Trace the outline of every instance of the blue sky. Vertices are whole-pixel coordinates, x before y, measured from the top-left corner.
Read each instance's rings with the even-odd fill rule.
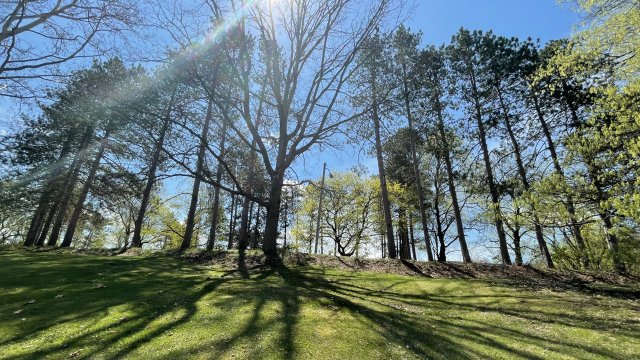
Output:
[[[415,10],[404,24],[413,31],[421,31],[423,35],[423,45],[431,44],[438,45],[449,42],[451,36],[462,27],[472,30],[492,31],[500,36],[539,39],[541,43],[570,36],[579,21],[579,16],[567,5],[559,4],[557,0],[416,0]],[[326,148],[321,151],[317,149],[305,155],[303,161],[298,161],[293,167],[299,179],[318,179],[321,175],[323,162],[327,162],[329,169],[333,171],[343,171],[359,164],[368,168],[372,174],[377,174],[377,164],[375,159],[367,156],[360,149],[353,146],[344,146],[339,149]],[[493,236],[492,232],[485,234],[470,229],[467,234],[469,244],[474,260],[491,261],[493,255],[497,254],[495,249],[488,249],[486,239]],[[457,251],[447,256],[451,260],[461,260]],[[425,258],[423,251],[418,251],[418,258]],[[371,148],[372,144],[362,141],[365,147]],[[453,244],[451,251],[457,249],[457,244]]]
[[[565,4],[559,4],[557,0],[415,0],[415,11],[404,24],[412,30],[423,32],[423,44],[440,45],[449,41],[452,35],[462,27],[472,30],[493,30],[495,34],[512,37],[539,39],[543,45],[550,40],[569,37],[580,18]],[[376,161],[352,147],[345,146],[340,149],[325,149],[321,152],[317,149],[307,155],[294,166],[296,173],[300,179],[319,178],[322,171],[322,164],[325,160],[331,170],[338,171],[346,170],[360,163],[376,172]]]
[[[424,35],[424,42],[438,45],[449,41],[452,34],[462,27],[472,30],[492,30],[499,35],[526,38],[540,39],[543,43],[549,40],[561,38],[570,35],[573,27],[578,20],[578,16],[565,4],[559,4],[557,0],[416,0],[416,10],[406,24],[414,30],[421,30]]]

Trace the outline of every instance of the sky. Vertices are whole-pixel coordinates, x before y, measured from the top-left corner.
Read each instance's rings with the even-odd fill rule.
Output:
[[[440,45],[449,43],[450,37],[462,27],[471,30],[492,30],[495,34],[508,37],[529,38],[540,41],[542,46],[549,41],[567,37],[572,34],[580,19],[578,15],[566,4],[559,4],[557,0],[415,0],[415,9],[404,25],[414,31],[419,31],[423,33],[422,45]],[[358,146],[343,146],[339,149],[329,148],[317,149],[305,155],[303,159],[294,164],[295,173],[299,179],[320,179],[324,161],[330,171],[345,171],[357,165],[365,166],[372,175],[377,173],[377,161],[363,152],[363,148],[372,149],[372,143],[364,141]],[[488,249],[486,239],[494,236],[492,232],[484,233],[474,230],[468,230],[466,234],[470,249],[475,260],[492,261],[492,257],[497,254],[497,249]],[[461,260],[456,243],[451,246],[454,252],[448,255],[449,260],[457,261]],[[418,250],[418,259],[425,259],[424,251]]]
[[[423,45],[440,45],[449,42],[451,36],[462,27],[472,30],[493,30],[495,34],[509,37],[514,36],[525,39],[529,37],[544,44],[549,41],[570,36],[579,19],[578,15],[566,4],[559,4],[557,0],[415,0],[415,9],[404,24],[413,31],[421,31],[423,35]],[[377,173],[375,159],[368,156],[359,149],[351,146],[344,146],[339,149],[315,149],[295,165],[295,172],[300,179],[317,178],[321,176],[323,162],[327,162],[329,170],[344,171],[359,163]]]
[[[415,9],[404,24],[413,31],[421,31],[423,35],[423,45],[431,44],[438,45],[449,42],[451,36],[462,27],[472,30],[492,30],[498,35],[512,37],[539,39],[543,44],[551,40],[570,36],[579,19],[577,15],[566,5],[560,5],[557,0],[415,0]],[[376,161],[364,152],[370,149],[372,144],[362,140],[360,146],[349,145],[338,148],[317,148],[306,154],[293,166],[294,174],[289,174],[299,180],[318,179],[322,172],[322,163],[326,162],[330,171],[344,171],[358,165],[368,168],[372,174],[377,173]],[[0,99],[0,135],[13,132],[10,126],[18,109],[7,99]],[[165,185],[165,192],[175,193],[189,189],[189,181],[177,180]]]

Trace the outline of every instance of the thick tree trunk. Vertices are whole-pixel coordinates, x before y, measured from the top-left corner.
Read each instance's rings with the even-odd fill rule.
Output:
[[[85,131],[81,144],[70,166],[68,175],[59,194],[59,200],[57,206],[57,212],[53,223],[53,227],[47,245],[50,246],[54,246],[57,244],[66,213],[78,179],[81,168],[86,159],[86,154],[93,135],[93,128],[89,127]]]
[[[522,157],[520,146],[514,133],[511,122],[509,111],[503,99],[501,89],[497,87],[498,96],[503,112],[504,119],[507,130],[513,149],[516,161],[518,172],[522,183],[526,191],[530,191],[530,185]],[[548,268],[553,268],[554,266],[551,256],[544,238],[541,224],[534,204],[530,204],[533,215],[535,233],[539,248]],[[520,256],[520,261],[519,265],[522,265],[521,254],[516,254],[517,257]],[[518,231],[518,240],[520,240],[520,235]],[[518,265],[518,259],[515,260]],[[514,235],[514,242],[515,240],[515,233]]]
[[[447,174],[447,181],[453,209],[459,243],[461,248],[462,258],[464,263],[470,263],[472,262],[468,248],[465,235],[460,206],[459,205],[455,183],[455,178],[451,158],[450,149],[447,147],[443,153]],[[444,144],[447,144],[446,136],[443,117],[441,104],[439,99],[435,99],[438,115],[438,128],[441,140]]]
[[[83,210],[85,201],[91,188],[101,161],[109,141],[110,132],[108,129],[100,143],[100,144],[86,180],[82,188],[66,229],[65,235],[60,246],[63,247],[68,247],[71,245],[77,226],[79,220]]]
[[[42,230],[42,224],[44,223],[47,209],[48,202],[48,197],[45,192],[41,197],[37,208],[32,218],[28,232],[23,245],[27,247],[35,245],[36,242]]]
[[[571,194],[567,194],[566,204],[566,208],[569,215],[570,228],[580,252],[581,262],[586,269],[590,267],[589,259],[586,253],[586,246],[585,241],[581,233],[580,225],[578,223],[574,202]],[[546,139],[548,148],[554,167],[555,173],[563,179],[565,178],[556,150],[555,144],[552,137],[550,130],[540,106],[538,98],[533,90],[531,93],[538,118],[540,124]]]
[[[148,171],[147,178],[140,205],[134,225],[133,237],[130,246],[138,248],[142,247],[142,229],[144,222],[144,220],[151,196],[152,191],[156,181],[156,173],[163,147],[166,134],[168,130],[170,122],[170,114],[173,101],[173,95],[168,109],[157,141],[156,142],[154,151]]]
[[[393,229],[391,211],[384,165],[380,129],[380,123],[377,112],[377,106],[374,106],[373,122],[375,134],[375,144],[379,178],[382,202],[383,217],[384,217],[387,248],[387,253],[389,258],[393,259],[397,258]]]
[[[56,215],[59,209],[59,202],[54,202],[49,210],[48,214],[43,227],[35,245],[38,247],[40,247],[44,245],[48,234],[50,230]]]
[[[44,237],[46,238],[50,225],[51,221],[46,221],[51,217],[51,209],[55,209],[57,202],[53,200],[56,193],[58,182],[60,178],[60,174],[56,173],[52,175],[51,173],[43,185],[44,190],[41,196],[35,213],[30,224],[29,230],[25,239],[24,246],[38,246],[38,241],[44,231]],[[72,143],[75,139],[71,136],[65,140],[60,153],[57,159],[57,163],[63,163],[71,150]]]
[[[406,216],[407,216],[405,208],[401,207],[398,213],[398,219],[400,250],[400,259],[412,259],[411,255],[409,235],[408,230]]]
[[[515,257],[515,261],[516,265],[521,266],[523,265],[522,251],[521,242],[521,236],[520,229],[516,227],[513,232],[514,251]]]
[[[280,215],[280,207],[282,188],[284,180],[284,174],[282,170],[272,176],[271,181],[269,195],[269,200],[266,209],[266,217],[264,235],[262,249],[266,256],[270,258],[278,258],[277,249],[278,226]]]
[[[240,251],[244,251],[248,248],[249,242],[249,215],[251,203],[250,199],[248,197],[244,197],[243,204],[242,203],[241,221],[238,240],[238,247]]]

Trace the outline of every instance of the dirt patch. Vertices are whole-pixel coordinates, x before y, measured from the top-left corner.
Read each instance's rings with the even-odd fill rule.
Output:
[[[576,290],[593,294],[632,299],[640,299],[640,281],[637,277],[612,274],[597,274],[582,272],[559,270],[542,270],[527,266],[507,266],[496,264],[473,263],[469,264],[454,262],[441,263],[404,260],[351,258],[297,253],[290,253],[283,256],[282,263],[286,266],[318,266],[341,270],[374,272],[431,278],[468,279],[479,279],[519,288],[538,289],[548,289],[556,291]],[[254,251],[246,253],[243,259],[237,251],[228,252],[193,252],[180,255],[180,257],[191,262],[215,265],[239,271],[259,270],[269,265],[262,253]]]

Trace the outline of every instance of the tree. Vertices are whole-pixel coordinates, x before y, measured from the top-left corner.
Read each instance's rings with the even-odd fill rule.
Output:
[[[393,41],[395,59],[400,65],[400,81],[401,85],[400,96],[404,105],[405,115],[407,119],[409,132],[413,132],[414,128],[414,119],[413,110],[411,105],[415,102],[416,93],[419,88],[416,80],[419,76],[419,70],[421,70],[419,63],[419,53],[417,47],[420,42],[421,34],[412,34],[408,30],[401,26],[394,34]],[[418,204],[428,260],[433,262],[433,255],[429,239],[427,223],[427,219],[424,192],[422,186],[421,174],[418,165],[419,161],[417,156],[416,145],[413,136],[409,136],[411,159],[413,166],[414,181],[418,198]],[[468,255],[463,259],[467,260]]]
[[[458,198],[458,193],[456,189],[456,178],[452,158],[452,154],[456,140],[454,135],[445,125],[445,120],[447,103],[445,101],[447,83],[447,79],[449,74],[446,64],[446,55],[443,49],[437,49],[434,47],[429,47],[421,52],[420,57],[420,71],[422,72],[421,95],[427,100],[422,110],[427,117],[435,117],[437,120],[437,134],[439,139],[438,144],[440,145],[436,149],[441,155],[446,167],[448,189],[451,200],[451,204],[455,220],[458,240],[461,248],[463,262],[471,262],[471,257],[468,250],[462,217],[461,208]]]
[[[76,59],[104,54],[108,49],[103,41],[104,34],[108,33],[110,37],[127,32],[140,22],[138,4],[127,0],[100,1],[96,0],[52,0],[40,1],[15,0],[0,2],[0,33],[0,81],[6,86],[0,87],[0,96],[20,98],[38,96],[34,88],[34,80],[51,81],[66,74],[61,65]]]
[[[487,144],[486,121],[482,103],[482,97],[487,95],[486,83],[487,79],[486,60],[482,58],[482,33],[477,31],[472,33],[462,28],[452,39],[452,44],[447,48],[453,71],[459,79],[461,98],[469,104],[469,114],[476,120],[476,129],[483,157],[486,179],[491,199],[491,204],[500,250],[500,255],[503,263],[507,265],[511,264],[500,207],[500,196],[492,168],[489,148]]]
[[[363,178],[355,172],[335,173],[326,181],[325,205],[321,220],[329,231],[328,235],[334,241],[338,253],[342,256],[351,256],[367,243],[369,238],[369,232],[372,228],[373,224],[370,220],[375,204],[379,200],[378,188],[373,179]],[[311,196],[306,196],[302,208],[313,208],[317,206],[318,197],[312,191]]]
[[[361,69],[359,81],[356,85],[363,89],[354,100],[365,109],[370,109],[369,115],[373,129],[374,146],[378,169],[378,176],[380,184],[382,210],[385,226],[384,231],[386,238],[388,257],[393,259],[397,257],[393,228],[383,153],[381,127],[381,110],[389,101],[389,95],[394,86],[390,84],[388,64],[389,60],[388,48],[385,39],[377,33],[367,39],[358,58]]]

